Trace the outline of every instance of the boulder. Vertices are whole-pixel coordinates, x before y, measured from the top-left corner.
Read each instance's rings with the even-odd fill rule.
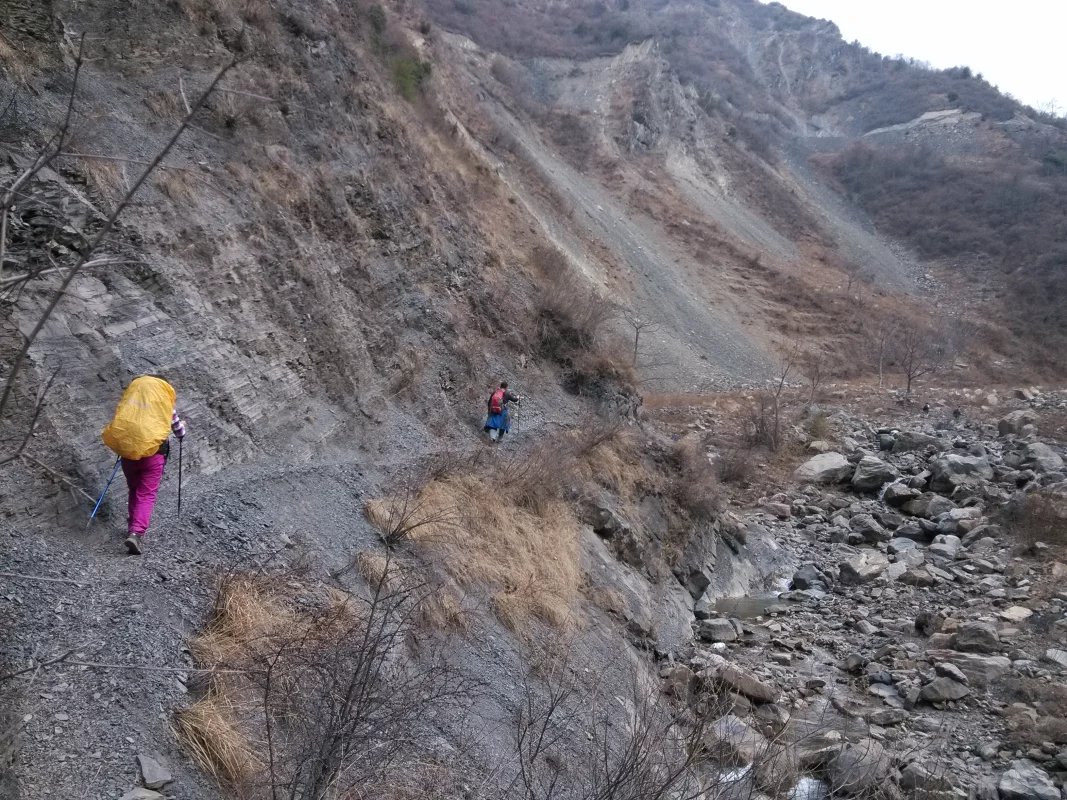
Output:
[[[978,621],[969,621],[960,624],[953,638],[953,648],[962,652],[995,653],[999,652],[1001,648],[1000,638],[996,629],[992,624]]]
[[[929,649],[926,654],[927,658],[936,663],[941,662],[950,663],[957,667],[967,678],[970,685],[979,688],[985,688],[1008,673],[1011,669],[1011,662],[1006,656],[992,656],[969,653],[946,649]]]
[[[906,551],[915,549],[919,547],[918,543],[912,539],[906,538],[893,538],[888,542],[887,551],[891,555],[897,555],[902,554]]]
[[[1012,761],[1010,768],[999,779],[998,790],[1002,800],[1060,800],[1060,792],[1046,772],[1031,761],[1024,759]]]
[[[926,588],[934,586],[938,581],[929,570],[921,566],[908,567],[899,577],[898,581],[904,584],[921,588]]]
[[[953,784],[945,775],[946,771],[944,764],[934,764],[932,770],[916,761],[911,761],[900,772],[900,787],[906,791],[910,796],[924,800],[935,800],[935,798],[953,798]]]
[[[1023,453],[1022,466],[1033,469],[1039,472],[1055,472],[1061,470],[1064,466],[1064,459],[1048,445],[1040,442],[1035,442],[1027,445]]]
[[[914,431],[902,431],[897,434],[893,446],[893,453],[917,451],[925,451],[930,448],[943,449],[947,446],[946,442],[934,436]]]
[[[873,739],[865,738],[840,750],[830,762],[827,769],[827,778],[833,794],[839,793],[853,795],[865,794],[877,790],[889,776],[890,761],[882,745]]]
[[[1021,434],[1026,426],[1033,425],[1037,422],[1037,416],[1033,411],[1024,409],[1009,413],[998,422],[998,431],[1000,436],[1015,435]]]
[[[951,500],[933,492],[924,492],[918,497],[904,504],[903,511],[914,516],[926,519],[932,519],[957,507]]]
[[[962,545],[961,539],[954,535],[948,535],[942,534],[936,536],[927,549],[927,554],[935,560],[947,561],[951,561],[955,560]]]
[[[830,729],[802,736],[795,744],[801,767],[808,771],[820,770],[836,757],[843,748],[844,737],[839,731]]]
[[[898,508],[921,495],[921,490],[911,488],[900,482],[896,482],[889,485],[885,490],[882,496],[882,500],[889,506]]]
[[[896,468],[882,460],[873,456],[864,456],[858,463],[852,476],[851,483],[856,490],[875,490],[895,479],[900,475]]]
[[[812,563],[803,565],[794,572],[791,583],[791,590],[804,590],[815,589],[827,592],[833,585],[833,579]]]
[[[765,737],[737,716],[730,714],[715,721],[704,734],[704,745],[711,756],[725,765],[736,766],[749,766],[768,750],[769,744]]]
[[[765,683],[746,670],[731,663],[721,656],[713,653],[705,656],[708,666],[700,672],[699,676],[706,686],[716,689],[726,688],[757,702],[776,702],[779,694],[777,689]]]
[[[827,484],[841,482],[848,479],[853,474],[853,468],[844,455],[836,452],[826,452],[813,457],[798,467],[795,472],[795,476],[800,482]]]
[[[704,619],[698,626],[698,635],[702,640],[712,642],[731,642],[738,639],[738,633],[736,628],[730,620],[721,618]]]
[[[169,770],[153,757],[147,755],[139,754],[136,756],[142,776],[142,781],[145,787],[149,789],[159,789],[174,780]]]
[[[850,529],[862,537],[862,542],[868,544],[876,544],[890,541],[891,535],[871,514],[857,514],[850,519]]]
[[[773,797],[779,797],[786,796],[799,779],[799,760],[796,750],[789,746],[770,748],[760,756],[755,767],[755,782],[758,787]]]
[[[930,489],[935,492],[951,493],[958,487],[966,485],[972,486],[982,482],[992,480],[994,475],[992,467],[987,459],[977,456],[966,456],[955,454],[951,454],[937,459],[931,463],[931,470]]]
[[[937,703],[958,700],[970,694],[970,689],[963,684],[956,681],[951,678],[942,676],[935,679],[923,687],[920,693],[920,699],[930,703]]]
[[[1043,657],[1046,662],[1056,665],[1063,669],[1067,669],[1067,651],[1060,649],[1051,648],[1046,650]]]
[[[864,552],[839,563],[839,580],[842,585],[851,586],[866,584],[878,578],[889,565],[888,559],[879,552]]]
[[[1032,616],[1034,612],[1030,609],[1025,607],[1016,605],[1000,611],[997,615],[1004,620],[1016,624],[1020,623]]]

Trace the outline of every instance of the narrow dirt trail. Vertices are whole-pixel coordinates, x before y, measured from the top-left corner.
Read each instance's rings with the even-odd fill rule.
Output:
[[[183,477],[182,518],[176,520],[177,488],[176,459],[167,466],[143,557],[128,557],[123,546],[127,486],[120,474],[113,483],[101,516],[87,529],[88,510],[57,524],[13,531],[3,571],[20,577],[0,576],[7,648],[16,669],[70,653],[66,661],[39,670],[13,688],[21,693],[24,744],[14,771],[22,796],[118,797],[140,783],[135,757],[139,753],[162,757],[174,773],[177,796],[198,800],[218,799],[221,791],[178,748],[172,726],[174,711],[193,702],[198,691],[197,674],[186,644],[207,619],[219,577],[231,571],[304,564],[319,578],[345,567],[356,552],[381,543],[363,516],[364,502],[399,486],[434,454],[456,454],[459,441],[470,451],[491,446],[459,425],[454,436],[431,447],[408,447],[401,441],[374,457],[358,452],[302,465],[265,462],[236,465],[212,474],[187,473]],[[517,428],[499,449],[503,453],[524,453],[546,432],[564,426],[565,415],[534,407],[519,417]],[[197,444],[194,428],[186,442],[187,453]]]

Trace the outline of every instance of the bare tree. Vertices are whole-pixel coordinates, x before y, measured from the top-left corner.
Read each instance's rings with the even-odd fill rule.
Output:
[[[783,398],[789,379],[793,375],[801,357],[800,344],[795,344],[778,362],[775,378],[770,388],[757,394],[755,404],[749,410],[749,441],[753,444],[766,446],[776,453],[781,445],[781,422],[783,410]]]
[[[800,368],[809,386],[809,392],[808,405],[814,404],[819,388],[827,377],[829,372],[826,355],[816,351],[807,351],[800,355]]]
[[[896,322],[883,320],[867,330],[867,335],[872,357],[878,370],[878,387],[882,388],[884,384],[884,373],[887,360],[891,359],[894,348],[894,343],[899,327]]]
[[[659,328],[659,323],[651,320],[641,318],[633,312],[628,311],[623,314],[625,320],[631,327],[633,331],[632,360],[632,366],[637,366],[640,349],[640,342],[642,334],[646,332],[652,333]]]
[[[942,368],[948,356],[950,349],[945,341],[936,341],[931,332],[910,325],[905,327],[895,341],[895,348],[899,365],[905,381],[905,393],[909,398],[915,381]]]

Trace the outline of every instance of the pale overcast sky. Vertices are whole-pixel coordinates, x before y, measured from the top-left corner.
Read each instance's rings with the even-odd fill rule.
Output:
[[[902,55],[924,61],[936,68],[967,65],[1014,98],[1044,111],[1051,101],[1061,116],[1067,111],[1067,0],[780,0],[784,6],[805,15],[834,21],[847,41],[857,41],[882,55]]]

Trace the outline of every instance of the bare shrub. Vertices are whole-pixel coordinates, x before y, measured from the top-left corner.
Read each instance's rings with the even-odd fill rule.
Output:
[[[672,477],[671,496],[680,507],[686,511],[694,521],[705,522],[714,519],[722,509],[723,500],[716,469],[704,451],[703,444],[697,435],[689,435],[676,442],[671,452],[671,461],[676,471]]]
[[[811,416],[806,425],[808,435],[814,440],[828,440],[832,435],[832,430],[829,423],[829,417],[824,413],[820,412]]]
[[[745,447],[731,447],[720,452],[715,462],[718,480],[722,483],[735,484],[742,486],[747,485],[751,478],[755,469],[755,464],[752,449]]]
[[[567,360],[575,352],[591,349],[596,343],[607,323],[616,316],[616,308],[599,296],[596,292],[569,263],[562,253],[553,248],[537,247],[530,262],[543,278],[543,286],[536,299],[536,308],[539,319],[538,339],[541,351],[545,356],[559,360]]]
[[[701,713],[672,705],[655,688],[647,687],[634,675],[629,690],[601,695],[595,688],[579,687],[569,674],[567,657],[554,659],[542,673],[542,683],[527,678],[523,700],[516,716],[514,731],[515,771],[501,796],[537,800],[555,797],[571,800],[692,800],[704,796],[710,779],[701,768],[712,763],[704,743],[705,733],[722,709],[716,703],[708,702]],[[585,736],[571,737],[566,732],[584,730]]]
[[[470,687],[424,642],[417,655],[408,644],[418,626],[423,586],[387,560],[367,569],[373,575],[364,594],[295,584],[287,577],[233,575],[223,581],[209,626],[191,645],[200,665],[211,670],[209,691],[203,700],[178,715],[177,729],[185,747],[212,773],[246,796],[303,797],[344,796],[356,786],[376,796],[407,763],[422,761],[433,715],[459,707]]]

